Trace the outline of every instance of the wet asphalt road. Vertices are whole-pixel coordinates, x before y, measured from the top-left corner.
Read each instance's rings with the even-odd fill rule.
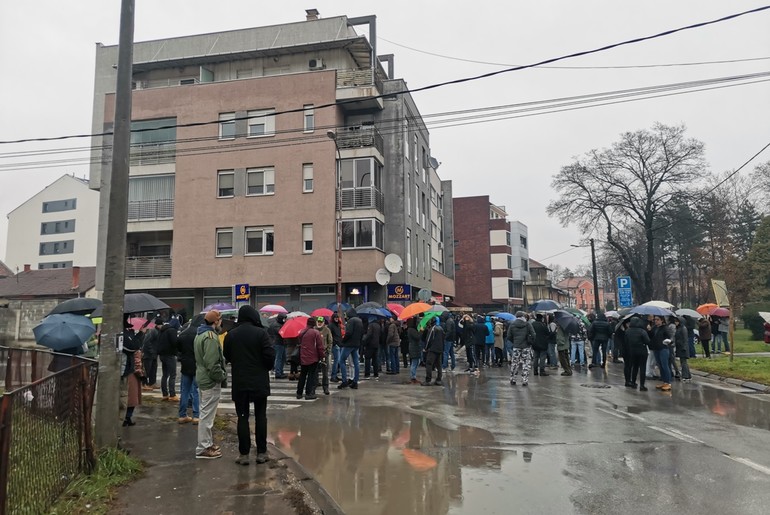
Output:
[[[310,471],[349,515],[470,513],[505,514],[587,513],[770,514],[770,397],[716,382],[695,379],[691,384],[676,383],[670,394],[654,390],[655,381],[649,381],[650,392],[640,392],[623,387],[622,364],[610,364],[608,370],[584,370],[572,376],[530,377],[529,388],[509,386],[507,369],[486,369],[477,377],[456,373],[445,376],[443,387],[407,384],[408,373],[403,370],[399,376],[382,375],[379,381],[362,381],[358,391],[347,390],[294,410],[269,413],[270,440]]]

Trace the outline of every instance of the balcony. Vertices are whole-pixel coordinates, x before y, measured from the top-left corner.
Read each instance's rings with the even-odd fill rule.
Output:
[[[168,278],[171,278],[171,267],[172,265],[171,256],[130,256],[126,258],[126,279]]]
[[[384,214],[384,193],[373,187],[361,187],[359,188],[346,188],[341,190],[341,204],[340,206],[342,210],[367,209],[375,209]],[[340,201],[338,196],[338,202]]]
[[[375,126],[367,125],[369,126],[350,127],[337,131],[337,144],[340,150],[373,147],[382,155],[384,152],[384,144],[382,136]]]
[[[128,204],[128,221],[145,221],[168,220],[172,220],[174,216],[174,209],[175,199],[161,199],[159,200],[131,201]]]
[[[336,96],[337,100],[344,109],[350,111],[356,111],[366,109],[376,109],[381,110],[384,106],[383,99],[378,97],[383,90],[383,83],[370,67],[363,69],[337,70],[337,92]]]
[[[157,143],[135,143],[131,145],[130,154],[130,166],[141,166],[162,164],[175,162],[176,152],[176,142],[161,142]]]

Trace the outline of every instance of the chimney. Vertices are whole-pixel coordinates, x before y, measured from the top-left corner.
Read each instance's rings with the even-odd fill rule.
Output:
[[[314,21],[319,19],[320,14],[318,10],[316,9],[306,9],[306,21]]]
[[[24,272],[30,272],[31,270],[31,265],[29,264],[24,264]]]
[[[77,290],[79,287],[80,267],[78,266],[73,266],[72,269],[72,290]]]

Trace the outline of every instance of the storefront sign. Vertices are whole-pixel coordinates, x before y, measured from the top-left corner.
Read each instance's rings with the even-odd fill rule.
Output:
[[[234,289],[235,294],[234,296],[236,302],[248,302],[250,298],[250,288],[249,284],[235,284]]]
[[[387,284],[387,301],[408,301],[412,299],[411,285],[407,284]]]

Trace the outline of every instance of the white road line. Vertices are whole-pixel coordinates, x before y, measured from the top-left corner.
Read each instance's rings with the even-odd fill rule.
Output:
[[[684,441],[688,443],[697,443],[704,444],[704,442],[674,429],[668,428],[662,428],[654,426],[648,426],[649,428],[660,432],[678,439]]]
[[[765,474],[770,476],[770,468],[756,463],[748,459],[739,457],[735,457],[725,454],[725,457],[737,462],[745,465],[757,471]]]
[[[619,412],[598,407],[596,409],[603,412],[621,419],[626,420],[627,420],[627,417],[623,414]]]

